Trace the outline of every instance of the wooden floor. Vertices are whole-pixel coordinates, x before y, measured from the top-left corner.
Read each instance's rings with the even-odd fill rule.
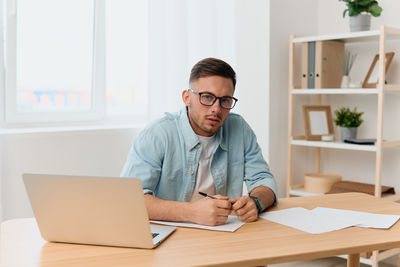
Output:
[[[347,266],[346,261],[347,260],[343,259],[337,257],[333,257],[333,258],[320,259],[316,260],[305,261],[289,263],[280,264],[268,265],[268,267],[345,267]],[[393,265],[389,264],[381,262],[380,261],[379,266],[380,267],[396,267]],[[371,265],[361,264],[359,265],[363,267],[367,267]]]

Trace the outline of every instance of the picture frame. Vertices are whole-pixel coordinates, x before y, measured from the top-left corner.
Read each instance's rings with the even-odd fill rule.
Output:
[[[307,140],[321,140],[323,135],[333,135],[334,131],[332,118],[331,107],[328,105],[303,105],[303,111],[305,130],[305,136]]]
[[[362,85],[362,88],[376,88],[379,81],[378,82],[379,74],[379,54],[376,54],[369,69],[365,78]],[[391,63],[395,53],[393,52],[389,52],[385,54],[385,71],[386,73],[388,69],[390,64]]]

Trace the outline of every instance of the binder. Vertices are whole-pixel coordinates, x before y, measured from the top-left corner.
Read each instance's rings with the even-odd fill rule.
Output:
[[[315,49],[315,88],[340,88],[343,75],[342,70],[342,66],[344,63],[344,55],[345,53],[344,42],[336,41],[317,41]]]
[[[301,45],[301,88],[305,89],[308,88],[308,42],[303,42]]]
[[[342,76],[342,64],[344,64],[344,42],[336,41],[317,41],[315,42],[308,42],[302,43],[301,52],[301,88],[307,89],[320,88],[340,88]]]
[[[315,47],[316,43],[315,41],[313,42],[309,42],[308,45],[308,88],[312,89],[313,87],[314,89],[315,82],[314,78],[315,76]]]

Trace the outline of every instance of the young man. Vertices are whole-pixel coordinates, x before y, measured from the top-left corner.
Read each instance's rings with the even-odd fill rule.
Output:
[[[207,225],[223,225],[232,211],[243,221],[250,222],[257,220],[258,214],[276,202],[276,184],[267,164],[263,159],[261,150],[251,129],[241,116],[229,112],[238,101],[233,96],[235,91],[236,75],[233,69],[224,61],[213,58],[206,58],[197,63],[190,72],[189,89],[182,91],[182,98],[186,108],[175,114],[166,113],[166,116],[153,122],[136,137],[121,175],[125,177],[136,177],[142,180],[147,209],[150,219],[172,221],[184,221]],[[251,194],[242,197],[243,180]],[[204,197],[198,193],[203,192],[214,197]]]

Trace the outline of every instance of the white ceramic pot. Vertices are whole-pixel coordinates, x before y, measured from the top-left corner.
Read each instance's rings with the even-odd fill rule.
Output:
[[[360,14],[356,16],[350,16],[350,31],[353,32],[362,31],[366,31],[370,30],[370,26],[371,16],[370,14]]]
[[[346,75],[345,74],[342,78],[341,84],[341,88],[349,88],[350,86],[350,76]]]

